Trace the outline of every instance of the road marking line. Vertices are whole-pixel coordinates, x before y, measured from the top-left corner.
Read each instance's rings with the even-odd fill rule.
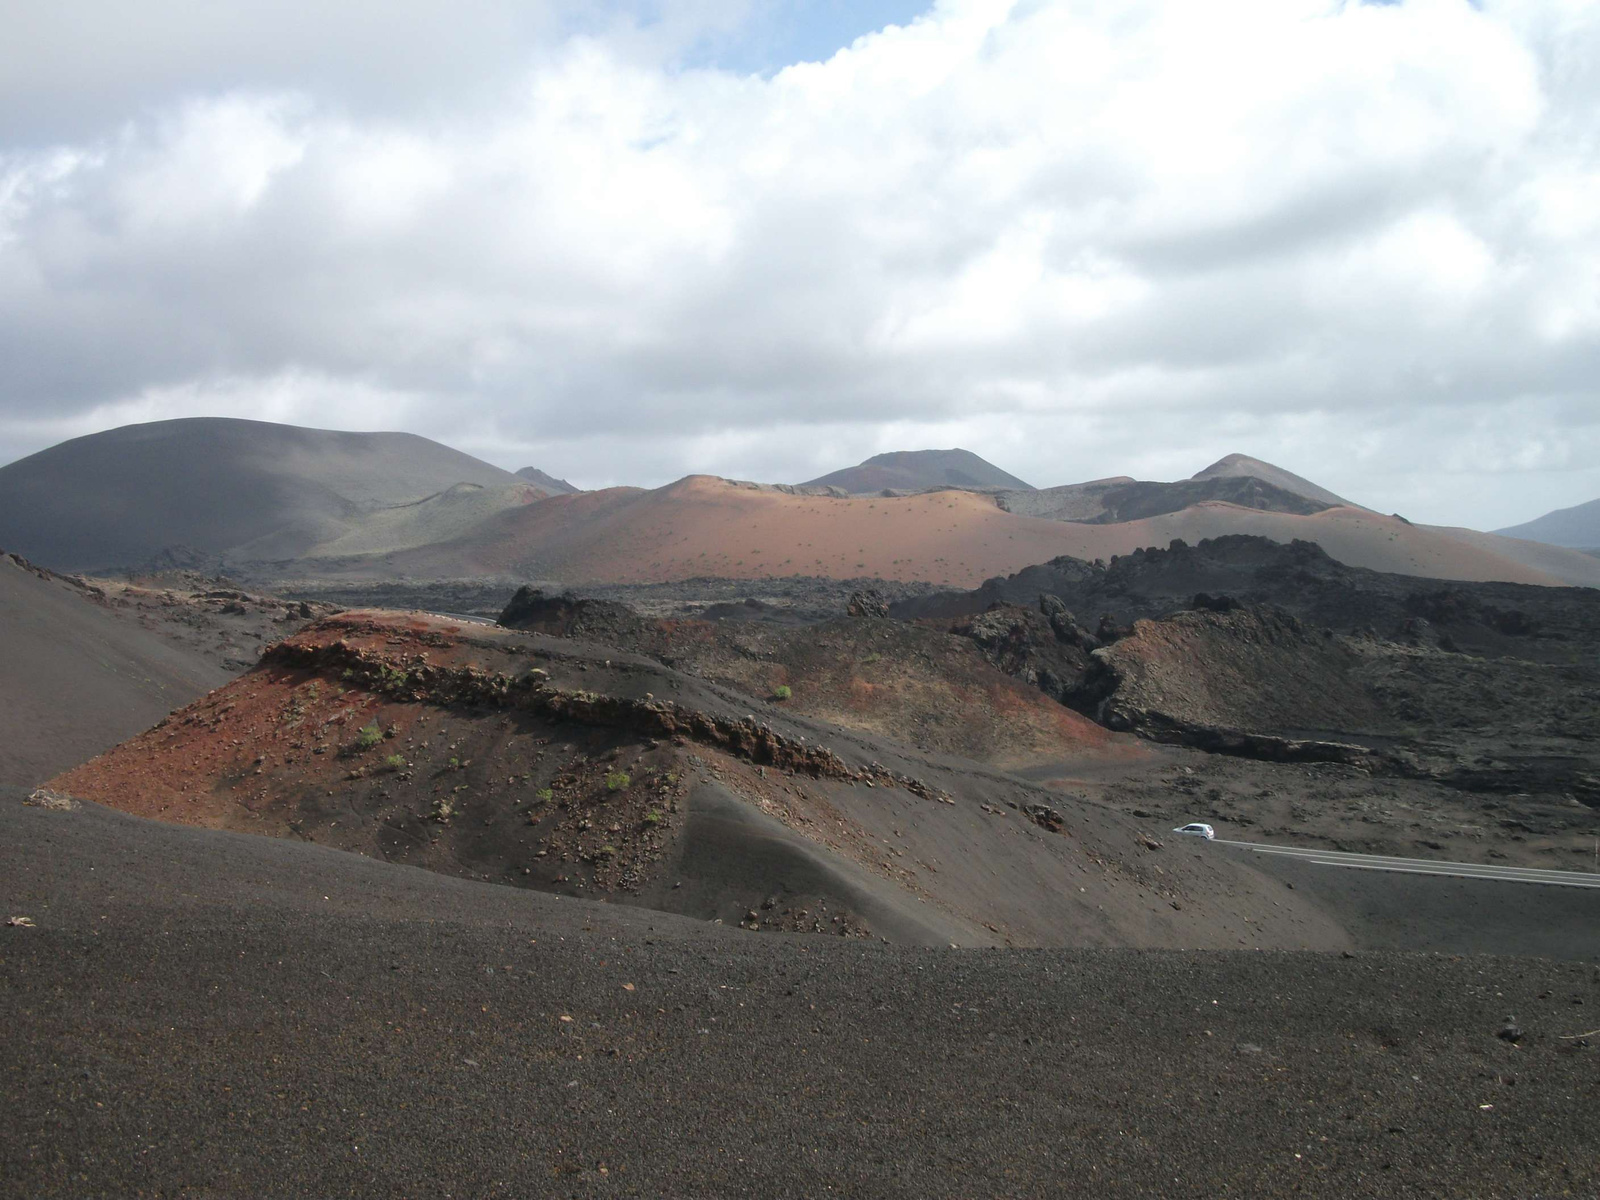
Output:
[[[1281,846],[1217,839],[1215,843],[1253,852],[1292,858],[1315,865],[1504,882],[1600,889],[1600,874],[1563,870],[1474,864]]]

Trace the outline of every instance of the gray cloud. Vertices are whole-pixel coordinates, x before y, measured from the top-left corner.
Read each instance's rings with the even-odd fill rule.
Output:
[[[1600,33],[1592,5],[1420,2],[1379,8],[1312,0],[1206,6],[1159,0],[1137,7],[946,0],[913,24],[865,38],[832,59],[765,74],[683,64],[762,26],[741,0],[665,6],[657,13],[555,3],[320,7],[244,3],[28,6],[0,61],[0,459],[121,421],[215,412],[357,428],[411,428],[512,467],[531,461],[585,484],[658,483],[688,471],[801,479],[883,449],[962,443],[1041,485],[1113,473],[1185,475],[1233,449],[1276,460],[1345,494],[1419,518],[1499,526],[1599,494],[1600,160],[1592,139]]]

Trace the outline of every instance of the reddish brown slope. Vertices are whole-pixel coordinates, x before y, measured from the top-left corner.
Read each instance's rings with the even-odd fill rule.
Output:
[[[617,489],[549,499],[498,515],[461,538],[387,557],[383,569],[424,577],[507,575],[583,582],[651,582],[714,575],[729,578],[811,575],[921,580],[965,587],[1064,554],[1091,560],[1182,539],[1193,542],[1230,533],[1258,534],[1284,543],[1298,538],[1314,541],[1345,563],[1391,572],[1449,579],[1600,585],[1600,561],[1574,552],[1532,567],[1498,552],[1493,543],[1472,543],[1392,517],[1344,506],[1308,516],[1253,510],[1214,501],[1146,520],[1097,527],[1005,513],[987,496],[958,491],[890,498],[809,496],[697,475],[658,490]]]
[[[1116,813],[969,763],[934,756],[802,717],[608,647],[396,614],[354,612],[320,623],[273,650],[256,670],[51,784],[72,795],[162,820],[288,836],[458,875],[582,895],[592,894],[763,930],[806,930],[928,944],[1069,944],[1339,946],[1347,940],[1335,923],[1244,864],[1171,850]]]

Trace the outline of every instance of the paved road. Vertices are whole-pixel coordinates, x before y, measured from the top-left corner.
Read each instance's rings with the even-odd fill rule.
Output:
[[[480,616],[429,610],[424,610],[430,615],[467,623],[496,626],[496,621]]]
[[[1600,873],[1484,865],[1287,847],[1219,839],[1214,844],[1258,853],[1287,856],[1322,865],[1367,870],[1480,879],[1571,887],[1600,889]]]

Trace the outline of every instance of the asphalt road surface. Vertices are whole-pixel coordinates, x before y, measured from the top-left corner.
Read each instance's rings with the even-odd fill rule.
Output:
[[[1353,869],[1581,888],[1600,889],[1600,873],[1498,866],[1277,846],[1216,838],[1214,844],[1258,853],[1290,857],[1315,864]]]

